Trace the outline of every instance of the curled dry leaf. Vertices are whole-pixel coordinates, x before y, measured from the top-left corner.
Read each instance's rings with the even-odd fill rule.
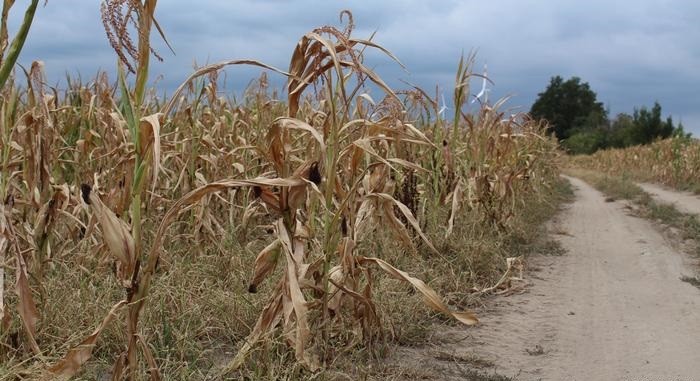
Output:
[[[287,209],[294,211],[301,207],[306,202],[307,198],[307,188],[306,184],[303,186],[299,186],[291,188],[288,193],[287,200]]]
[[[457,183],[452,193],[452,198],[450,216],[448,222],[448,227],[445,234],[445,238],[449,237],[453,230],[455,217],[459,210],[460,209],[463,192],[463,182],[461,178]]]
[[[300,278],[303,278],[305,270],[302,262],[303,258],[303,245],[297,245],[297,241],[293,242],[284,224],[283,219],[278,219],[275,224],[276,231],[287,261],[287,270],[285,278],[290,296],[293,310],[296,320],[295,353],[297,360],[309,366],[313,367],[304,351],[309,336],[308,311],[306,300],[300,286]]]
[[[437,250],[432,244],[426,235],[425,235],[420,227],[420,225],[408,207],[404,204],[387,194],[383,193],[372,193],[366,196],[369,198],[376,198],[384,201],[388,201],[394,204],[402,213],[406,219],[423,240],[434,253],[439,254]]]
[[[451,311],[444,303],[438,294],[421,280],[417,278],[412,277],[405,272],[398,269],[378,258],[359,257],[359,263],[370,263],[378,265],[384,271],[396,279],[408,282],[418,291],[423,295],[424,301],[428,306],[437,311],[446,314],[467,325],[473,325],[479,323],[475,314],[469,311]]]
[[[253,190],[255,196],[261,200],[265,205],[271,209],[276,212],[280,212],[281,210],[280,201],[278,196],[271,190],[267,187],[254,186]]]
[[[41,352],[36,341],[36,325],[39,319],[38,311],[34,302],[28,280],[27,267],[19,247],[15,247],[16,271],[16,287],[15,291],[19,299],[17,307],[20,316],[31,348],[35,355],[40,355]],[[10,222],[8,216],[11,212],[13,206],[12,197],[8,197],[7,203],[0,205],[0,259],[6,260],[6,251],[12,242],[16,243],[16,238]],[[0,300],[0,325],[4,331],[9,325],[9,316],[4,313],[4,266],[0,266]]]
[[[425,173],[426,173],[430,172],[428,171],[419,165],[403,159],[397,158],[388,158],[387,161],[392,162],[417,171]]]
[[[254,268],[254,273],[249,285],[248,291],[252,293],[257,292],[257,285],[269,274],[273,271],[277,264],[280,250],[280,241],[276,239],[261,251],[256,258]]]
[[[136,260],[135,255],[135,245],[128,224],[118,217],[102,202],[98,195],[93,192],[90,186],[83,184],[81,187],[82,198],[95,212],[98,218],[103,234],[103,238],[111,253],[119,262],[121,266],[119,277],[125,287],[131,287],[131,279],[133,275]]]
[[[111,380],[122,380],[123,375],[125,370],[126,354],[125,352],[122,352],[117,358],[114,363],[111,373]]]
[[[10,232],[5,210],[8,206],[4,204],[0,203],[0,262],[5,263],[6,257],[6,251],[9,247],[10,237]],[[4,293],[4,266],[0,266],[0,334],[4,334],[5,330],[4,324],[5,320]]]
[[[364,199],[358,209],[353,230],[353,240],[356,242],[360,242],[362,238],[372,227],[370,222],[372,218],[372,214],[375,210],[374,203],[369,199]]]
[[[148,372],[150,377],[149,377],[151,381],[161,381],[162,379],[160,372],[155,359],[147,343],[142,336],[138,335],[137,338],[138,342],[140,345],[145,358],[147,363],[149,367]]]
[[[510,288],[510,282],[513,280],[522,280],[524,267],[522,255],[517,257],[512,257],[506,258],[506,263],[507,267],[505,272],[496,284],[478,291],[480,293],[487,293],[502,287],[508,289]],[[518,272],[517,276],[512,275],[514,271]]]
[[[334,311],[338,311],[340,308],[342,300],[342,294],[339,289],[344,285],[346,276],[342,266],[338,265],[329,270],[329,278],[331,285],[329,292],[330,299],[328,301],[328,309]]]
[[[236,162],[232,164],[233,167],[238,173],[242,174],[245,172],[245,168],[243,164]]]
[[[22,319],[23,324],[33,352],[37,355],[42,354],[36,341],[36,325],[39,319],[37,308],[32,296],[31,290],[29,286],[26,264],[21,254],[17,250],[16,254],[17,266],[17,271],[16,291],[19,299],[18,306],[18,311]]]
[[[263,310],[251,332],[245,340],[242,346],[234,357],[219,373],[215,379],[222,379],[224,375],[240,368],[243,364],[247,356],[263,335],[271,330],[279,324],[282,319],[283,305],[283,297],[281,289],[284,285],[284,280],[280,280],[274,293],[275,297]]]
[[[370,144],[370,139],[364,138],[366,139],[359,139],[353,142],[353,145],[361,149],[367,153],[372,157],[378,160],[383,163],[389,167],[393,170],[396,170],[391,164],[390,162],[386,160],[383,156],[379,155]]]
[[[413,240],[408,230],[400,220],[395,216],[392,204],[385,202],[380,206],[383,211],[383,215],[386,219],[384,220],[393,231],[398,235],[399,239],[403,242],[404,246],[414,254],[417,254],[416,249],[414,245]]]
[[[69,350],[65,357],[55,364],[47,369],[47,374],[41,379],[45,381],[56,380],[67,380],[74,376],[79,370],[82,365],[89,360],[98,338],[102,332],[115,316],[118,310],[128,302],[121,301],[112,307],[107,315],[96,329],[76,347]]]
[[[49,201],[45,203],[37,214],[33,233],[35,241],[39,240],[48,233],[55,219],[58,210],[62,209],[65,203],[70,198],[70,192],[67,185],[64,184],[63,186],[55,187],[55,191],[53,197]]]
[[[165,104],[161,112],[162,114],[167,115],[172,111],[176,103],[179,101],[180,95],[190,83],[190,82],[199,77],[219,70],[227,66],[236,65],[248,65],[260,67],[271,70],[286,76],[290,76],[290,74],[281,70],[258,61],[254,60],[244,60],[235,60],[225,61],[213,64],[207,65],[198,69],[187,78],[176,90],[167,104]]]
[[[152,165],[153,163],[152,174],[152,182],[151,191],[154,192],[158,176],[160,170],[161,150],[160,125],[160,118],[162,114],[158,113],[141,118],[139,128],[141,151],[139,154],[144,158],[148,151],[152,146],[153,150]]]
[[[324,140],[320,133],[313,127],[307,123],[295,118],[283,117],[279,117],[272,123],[280,125],[280,127],[288,129],[294,129],[309,132],[313,137],[319,145],[321,151],[325,151],[325,145]]]

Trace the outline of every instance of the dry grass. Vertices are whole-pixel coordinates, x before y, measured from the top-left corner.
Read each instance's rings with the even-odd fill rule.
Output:
[[[472,58],[459,60],[454,102],[458,107],[451,123],[439,116],[438,103],[421,90],[393,91],[363,63],[366,48],[391,54],[371,41],[354,38],[352,14],[344,12],[345,28],[319,27],[301,38],[293,52],[288,71],[272,69],[289,78],[285,99],[269,91],[265,74],[250,86],[240,101],[220,96],[216,74],[223,66],[245,64],[268,67],[256,61],[230,61],[198,69],[169,99],[159,99],[146,91],[150,28],[155,2],[113,1],[103,10],[110,41],[137,75],[134,89],[121,69],[115,85],[102,73],[89,83],[71,80],[66,90],[46,88],[41,63],[33,64],[24,88],[9,82],[2,90],[2,170],[0,224],[1,285],[0,291],[0,374],[1,378],[154,379],[295,379],[312,376],[331,380],[348,358],[382,358],[391,343],[417,341],[431,316],[423,305],[464,324],[475,323],[473,291],[489,287],[504,273],[506,257],[516,256],[514,243],[527,236],[531,215],[546,215],[557,191],[556,143],[545,136],[544,126],[520,115],[506,117],[501,103],[465,110]],[[119,27],[119,11],[132,16],[139,37],[135,47]],[[382,92],[376,101],[369,96],[369,83]],[[402,319],[406,314],[424,314],[422,318]]]

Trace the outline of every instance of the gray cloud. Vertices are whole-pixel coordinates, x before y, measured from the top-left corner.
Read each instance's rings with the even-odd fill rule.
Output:
[[[155,43],[165,62],[152,64],[152,75],[165,78],[158,85],[170,90],[189,74],[195,61],[200,64],[235,58],[254,58],[282,68],[287,66],[291,51],[299,37],[314,27],[328,24],[337,25],[340,9],[352,9],[357,26],[356,35],[365,37],[377,30],[375,40],[395,53],[408,68],[409,73],[379,54],[368,55],[368,63],[392,85],[403,86],[399,78],[415,83],[432,93],[438,84],[449,99],[459,54],[475,49],[478,53],[477,71],[488,63],[489,75],[495,83],[491,98],[513,95],[509,105],[526,111],[552,75],[578,76],[589,83],[613,114],[632,111],[635,106],[650,105],[656,100],[677,120],[681,119],[688,129],[700,134],[700,70],[700,25],[694,19],[700,12],[700,3],[680,0],[652,1],[524,1],[520,0],[482,1],[349,1],[344,3],[324,1],[237,1],[205,0],[199,1],[172,0],[158,3],[157,16],[177,54],[173,57],[162,42]],[[105,37],[99,15],[99,3],[80,0],[50,0],[47,6],[39,9],[20,62],[25,65],[36,59],[44,59],[51,82],[61,82],[64,72],[81,73],[85,79],[101,68],[113,74],[116,58]],[[236,68],[227,71],[231,90],[239,90],[260,70]],[[15,29],[21,14],[19,1],[9,28]]]

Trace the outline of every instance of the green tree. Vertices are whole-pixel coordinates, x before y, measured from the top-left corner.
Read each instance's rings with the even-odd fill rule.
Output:
[[[675,127],[672,135],[677,138],[682,138],[689,139],[692,137],[692,133],[686,133],[683,126],[682,122],[679,122],[678,126]]]
[[[669,117],[663,122],[661,114],[662,109],[659,103],[656,101],[650,111],[645,106],[640,109],[635,109],[633,116],[633,122],[634,126],[627,145],[632,145],[647,144],[657,139],[664,139],[669,137],[674,134],[673,118]]]
[[[635,129],[635,124],[634,117],[626,113],[620,113],[612,121],[608,141],[608,147],[621,148],[629,146],[633,144],[633,140],[632,136]]]
[[[607,131],[601,128],[596,128],[598,129],[587,130],[576,133],[563,141],[562,145],[570,152],[576,154],[590,154],[600,149],[606,148],[608,135],[607,136]]]
[[[591,90],[590,85],[576,76],[564,81],[560,75],[551,78],[550,83],[544,92],[538,94],[538,98],[533,105],[530,112],[535,119],[547,119],[552,126],[555,136],[559,139],[565,139],[573,135],[575,131],[591,130],[607,123],[607,114],[602,103],[597,101],[595,92]]]
[[[674,126],[672,117],[667,117],[665,121],[662,120],[661,107],[659,103],[655,102],[654,106],[650,109],[643,107],[635,109],[633,114],[621,113],[616,116],[611,122],[609,128],[604,130],[605,134],[605,144],[596,149],[612,147],[617,148],[621,148],[636,145],[648,144],[658,139],[665,139],[672,136],[681,137],[687,136],[681,124]],[[575,134],[565,141],[567,144],[569,140],[573,140],[569,145],[565,144],[572,152],[581,153],[584,151],[577,151],[573,148],[585,147],[580,142],[585,140]],[[589,144],[585,148],[593,146]]]

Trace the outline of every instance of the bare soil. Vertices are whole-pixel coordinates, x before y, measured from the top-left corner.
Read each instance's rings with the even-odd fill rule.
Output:
[[[424,379],[503,379],[499,378],[470,378],[474,369],[522,380],[663,380],[686,381],[700,380],[700,289],[680,280],[682,276],[694,274],[697,261],[678,251],[651,222],[628,214],[623,202],[607,202],[604,196],[579,179],[569,178],[575,189],[576,199],[550,225],[549,229],[568,252],[561,256],[537,255],[529,258],[525,275],[527,281],[523,288],[509,296],[494,297],[480,313],[481,323],[475,327],[442,327],[437,330],[430,345],[422,348],[401,348],[396,357],[401,367],[419,370]]]
[[[671,190],[659,185],[648,183],[640,183],[639,185],[643,190],[651,195],[655,200],[672,204],[680,211],[684,213],[695,214],[700,214],[700,196],[687,192],[682,192]]]

